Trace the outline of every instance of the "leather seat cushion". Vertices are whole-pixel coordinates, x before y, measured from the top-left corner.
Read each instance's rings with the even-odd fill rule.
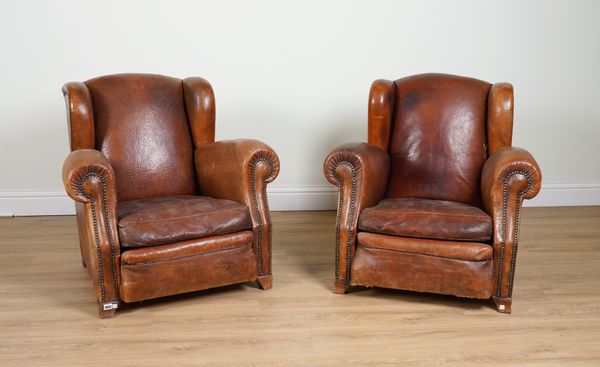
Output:
[[[483,261],[493,259],[493,249],[490,245],[481,243],[434,240],[392,236],[366,232],[359,232],[357,237],[359,245],[365,247],[393,251],[447,258],[459,260],[472,261]]]
[[[398,198],[394,199],[385,199],[379,202],[376,206],[364,209],[360,214],[358,226],[359,230],[397,236],[460,241],[487,241],[491,239],[492,233],[492,218],[481,209],[462,203],[449,201],[407,198]]]
[[[252,227],[251,217],[247,206],[233,201],[200,196],[186,195],[179,195],[122,202],[117,204],[118,228],[122,248],[129,248],[141,247],[165,244],[242,231]]]

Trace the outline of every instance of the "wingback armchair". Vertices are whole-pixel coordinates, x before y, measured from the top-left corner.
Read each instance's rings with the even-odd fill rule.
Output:
[[[377,80],[371,85],[368,113],[368,143],[345,144],[336,148],[325,160],[324,171],[327,180],[339,188],[336,231],[336,251],[334,293],[345,293],[350,286],[373,286],[445,294],[482,299],[492,298],[499,312],[510,313],[519,238],[519,225],[523,200],[533,198],[540,190],[541,174],[537,163],[528,151],[511,146],[513,125],[513,87],[507,83],[490,84],[476,79],[442,74],[421,74],[393,81]]]
[[[63,88],[67,109],[71,151],[64,164],[62,174],[66,192],[76,203],[76,215],[82,259],[94,284],[101,318],[112,317],[120,301],[132,302],[248,281],[256,281],[263,290],[271,287],[271,225],[266,190],[267,184],[275,179],[279,171],[279,161],[275,152],[264,143],[254,140],[236,140],[215,142],[215,106],[213,90],[206,80],[194,77],[181,80],[164,76],[144,74],[105,75],[82,83],[68,82]]]

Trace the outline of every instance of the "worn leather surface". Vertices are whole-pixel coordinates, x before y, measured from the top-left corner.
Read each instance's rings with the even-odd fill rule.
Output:
[[[249,209],[252,222],[253,240],[253,249],[258,259],[258,276],[271,275],[272,229],[266,190],[267,184],[273,181],[279,173],[279,158],[272,148],[260,141],[247,139],[240,139],[207,144],[197,148],[195,154],[196,173],[202,194],[216,198],[235,201],[246,205]]]
[[[487,98],[490,84],[476,79],[440,74],[423,74],[395,80],[395,112],[389,148],[390,160],[390,178],[387,189],[386,197],[391,198],[407,197],[445,200],[461,202],[477,206],[481,204],[481,197],[479,181],[481,170],[486,158],[486,112]]]
[[[137,264],[122,264],[121,298],[126,302],[133,302],[188,292],[256,280],[256,257],[252,251],[251,244],[247,244],[241,246],[189,256],[166,258],[154,261]]]
[[[514,99],[513,94],[513,86],[509,83],[495,83],[490,89],[488,97],[487,114],[487,128],[488,154],[491,155],[501,148],[506,147],[510,147],[512,144],[513,120]]]
[[[537,163],[530,153],[523,149],[511,147],[505,147],[497,150],[488,160],[483,169],[481,181],[484,207],[493,219],[494,275],[495,297],[510,298],[512,295],[518,247],[520,215],[523,200],[535,197],[540,190],[542,181],[541,171]]]
[[[67,118],[69,129],[70,150],[85,149],[94,149],[95,145],[94,119],[92,101],[90,93],[86,85],[78,82],[71,82],[65,84],[62,89],[63,95],[65,100],[67,111]]]
[[[91,149],[80,149],[70,153],[63,164],[62,177],[66,192],[76,203],[81,252],[96,291],[97,300],[99,304],[119,300],[120,254],[120,249],[116,221],[116,201],[115,178],[114,172],[108,160],[101,152]],[[102,317],[109,316],[101,313]]]
[[[215,139],[215,99],[213,90],[209,82],[202,78],[196,77],[190,77],[183,80],[183,88],[185,105],[195,149],[205,144],[213,143]]]
[[[100,317],[113,317],[116,309],[105,310],[102,306],[122,301],[135,301],[251,280],[256,280],[263,289],[271,286],[271,227],[265,186],[276,177],[279,171],[279,161],[274,151],[264,143],[252,140],[215,143],[215,106],[213,89],[206,80],[199,78],[176,79],[158,75],[140,74],[121,74],[101,77],[82,83],[67,83],[63,88],[67,109],[72,153],[65,162],[63,169],[64,188],[75,201],[82,258],[95,284]],[[117,198],[122,222],[121,235],[125,245],[121,248],[117,223]],[[215,196],[200,203],[196,201],[200,194],[198,183],[200,177],[205,190],[203,196]],[[149,243],[155,245],[128,251],[128,244],[145,245]],[[121,266],[121,250],[125,250],[125,268]],[[190,199],[172,200],[174,196],[183,196]],[[228,204],[214,199],[232,199]],[[214,233],[235,232],[214,237]]]
[[[336,227],[336,262],[335,281],[338,287],[343,288],[349,285],[350,277],[350,265],[355,252],[358,216],[362,209],[376,204],[383,197],[388,177],[389,163],[388,154],[382,149],[374,145],[363,143],[348,143],[335,148],[324,161],[324,174],[328,181],[338,187],[338,207]]]
[[[372,286],[451,295],[465,297],[485,299],[492,296],[493,288],[492,280],[493,272],[493,261],[466,261],[411,253],[370,248],[359,246],[352,264],[352,285]]]
[[[252,243],[252,232],[248,230],[234,233],[219,235],[155,246],[149,248],[145,247],[131,249],[127,249],[122,253],[121,260],[122,264],[133,265],[165,260],[174,260],[180,258],[205,254],[212,252],[226,250],[243,246]]]
[[[434,240],[392,236],[381,234],[365,232],[359,232],[357,236],[359,246],[370,248],[387,250],[441,257],[459,260],[476,261],[490,260],[493,256],[493,249],[490,245],[482,243],[450,241]]]
[[[368,143],[379,147],[386,151],[388,150],[394,110],[395,96],[395,86],[393,82],[388,80],[379,79],[373,82],[370,88],[368,110]]]
[[[93,101],[95,136],[95,147],[108,158],[115,172],[118,200],[125,201],[173,195],[193,194],[197,192],[193,164],[193,147],[184,102],[182,80],[158,75],[138,74],[121,74],[101,77],[84,82],[89,90]]]
[[[485,212],[479,208],[456,202],[436,200],[405,198],[397,199],[384,199],[374,206],[364,209],[359,216],[358,230],[400,236],[434,239],[464,241],[487,241],[491,239],[492,233],[492,218]]]
[[[509,83],[490,84],[476,79],[440,74],[422,74],[394,81],[378,80],[373,83],[369,96],[369,141],[389,154],[389,167],[369,170],[367,174],[359,175],[355,165],[338,162],[363,162],[359,159],[352,160],[352,145],[348,145],[326,159],[326,176],[331,183],[341,187],[336,228],[336,270],[334,292],[343,294],[351,284],[394,288],[480,298],[493,297],[500,312],[509,312],[518,246],[520,210],[523,200],[535,197],[541,185],[541,175],[535,159],[523,149],[511,148],[513,119],[513,89]],[[385,199],[405,199],[403,207],[371,210],[381,199],[379,191],[365,188],[381,185],[381,179],[386,187]],[[361,199],[363,190],[371,194],[368,206]],[[359,248],[355,249],[359,227]],[[370,184],[362,187],[364,176]],[[493,246],[491,259],[489,243]]]
[[[118,203],[117,210],[119,234],[122,247],[126,248],[150,246],[195,239],[210,236],[238,232],[252,227],[250,214],[247,206],[234,201],[219,199],[203,196],[179,195],[122,202]]]

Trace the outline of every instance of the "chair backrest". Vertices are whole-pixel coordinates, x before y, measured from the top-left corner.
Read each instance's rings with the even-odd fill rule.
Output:
[[[198,192],[193,159],[194,144],[189,120],[193,121],[195,116],[187,117],[190,111],[186,111],[185,81],[160,75],[140,74],[120,74],[99,77],[82,83],[67,83],[63,89],[66,98],[69,117],[72,149],[90,148],[99,150],[107,157],[115,171],[118,201],[124,201],[172,195],[193,194]],[[212,106],[213,115],[212,138],[214,142],[214,106]],[[194,131],[194,135],[202,134]]]
[[[510,103],[505,103],[495,115],[488,115],[488,104],[494,108],[498,103],[496,93],[491,90],[502,89],[507,84],[492,85],[486,82],[471,78],[441,74],[421,74],[397,80],[393,82],[376,81],[372,87],[369,110],[369,142],[376,144],[387,150],[390,155],[390,176],[385,197],[392,198],[411,197],[455,201],[477,206],[481,204],[480,178],[483,165],[489,153],[488,140],[493,140],[493,152],[502,146],[511,145],[512,129],[512,87],[510,87]],[[488,123],[496,127],[489,130]],[[508,92],[503,89],[505,100]],[[502,125],[505,129],[499,129],[497,125]]]

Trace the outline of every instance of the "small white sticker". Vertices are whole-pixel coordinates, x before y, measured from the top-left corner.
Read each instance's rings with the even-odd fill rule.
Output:
[[[501,310],[505,310],[505,305],[500,305],[499,308]]]
[[[119,308],[117,303],[106,303],[104,304],[103,305],[103,310],[105,311],[115,309]]]

